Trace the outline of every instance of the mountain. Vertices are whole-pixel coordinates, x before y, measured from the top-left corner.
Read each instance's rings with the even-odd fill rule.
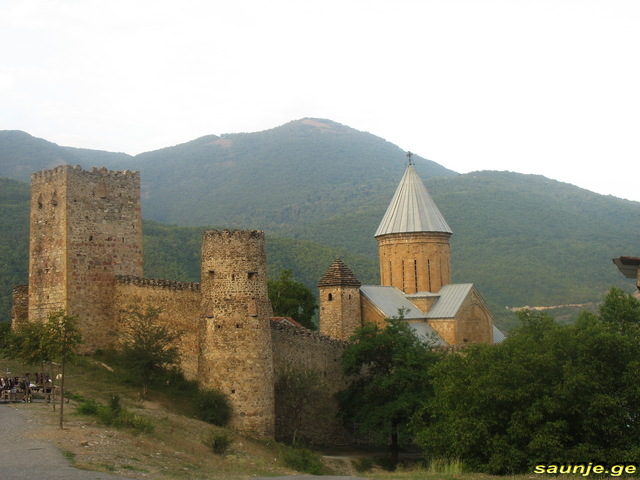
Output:
[[[32,136],[25,132],[14,130],[0,131],[0,177],[30,182],[32,173],[42,170],[50,169],[58,165],[67,164],[73,165],[77,164],[86,165],[93,162],[91,166],[96,165],[107,165],[115,162],[122,161],[132,157],[126,154],[58,146],[57,144]]]
[[[376,282],[376,243],[372,236],[404,171],[405,151],[383,139],[328,120],[301,119],[264,132],[206,136],[187,143],[135,156],[62,147],[21,132],[0,132],[0,174],[28,181],[27,170],[35,171],[61,162],[141,171],[147,275],[188,281],[197,273],[200,225],[215,225],[228,228],[258,228],[266,230],[270,262],[280,268],[289,268],[315,290],[315,283],[336,254],[341,256],[365,283]],[[436,163],[414,156],[416,168],[454,233],[451,240],[453,282],[475,282],[504,326],[513,320],[505,307],[578,304],[600,301],[610,286],[615,285],[632,292],[634,286],[617,271],[610,259],[620,255],[636,255],[640,225],[640,203],[604,196],[540,176],[488,171],[460,175]],[[167,223],[183,225],[171,227]]]

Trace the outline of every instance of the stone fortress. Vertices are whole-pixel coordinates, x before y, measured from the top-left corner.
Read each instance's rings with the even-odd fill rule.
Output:
[[[333,404],[333,394],[346,384],[341,371],[341,356],[350,335],[365,322],[380,323],[403,307],[405,320],[419,333],[444,346],[499,341],[501,334],[495,329],[490,311],[472,284],[450,285],[449,242],[450,230],[410,163],[376,235],[380,246],[381,286],[362,286],[347,266],[337,259],[320,280],[320,332],[314,332],[288,322],[274,319],[267,292],[265,237],[262,231],[206,231],[202,237],[201,282],[193,283],[144,278],[139,172],[121,171],[65,165],[33,174],[30,225],[29,285],[14,287],[12,319],[14,326],[27,321],[42,321],[52,312],[62,310],[79,318],[86,353],[115,346],[125,322],[125,311],[131,306],[160,308],[160,320],[180,330],[181,367],[187,378],[196,380],[203,388],[216,388],[228,396],[235,410],[230,425],[239,431],[263,438],[285,438],[292,432],[287,410],[277,400],[275,386],[288,367],[318,371],[325,386],[326,403]],[[346,441],[347,435],[333,413],[319,412],[315,416],[312,409],[298,434],[314,442],[329,444]]]

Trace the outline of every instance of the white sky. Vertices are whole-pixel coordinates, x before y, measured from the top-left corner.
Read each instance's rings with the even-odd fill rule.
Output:
[[[266,130],[305,116],[327,118],[376,135],[456,171],[501,170],[540,174],[597,192],[640,201],[640,0],[289,0],[0,0],[0,130],[17,129],[62,145],[136,154],[182,143],[204,135]]]

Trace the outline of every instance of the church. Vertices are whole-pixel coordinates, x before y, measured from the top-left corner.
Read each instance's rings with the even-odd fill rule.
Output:
[[[450,239],[452,231],[413,166],[409,152],[409,161],[405,172],[375,234],[378,244],[380,271],[380,285],[362,285],[346,264],[337,258],[319,281],[320,333],[339,340],[346,340],[360,327],[366,323],[374,323],[382,326],[386,318],[402,316],[420,336],[436,345],[458,347],[473,343],[499,343],[505,336],[494,326],[492,313],[473,283],[451,284]]]

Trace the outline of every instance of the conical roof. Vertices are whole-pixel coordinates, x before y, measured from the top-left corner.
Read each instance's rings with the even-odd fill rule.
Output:
[[[396,233],[425,232],[436,232],[453,233],[434,202],[424,184],[415,171],[413,165],[409,164],[388,208],[374,236]]]
[[[352,286],[359,287],[362,285],[353,273],[340,259],[336,259],[329,268],[320,280],[317,287],[332,286]]]

